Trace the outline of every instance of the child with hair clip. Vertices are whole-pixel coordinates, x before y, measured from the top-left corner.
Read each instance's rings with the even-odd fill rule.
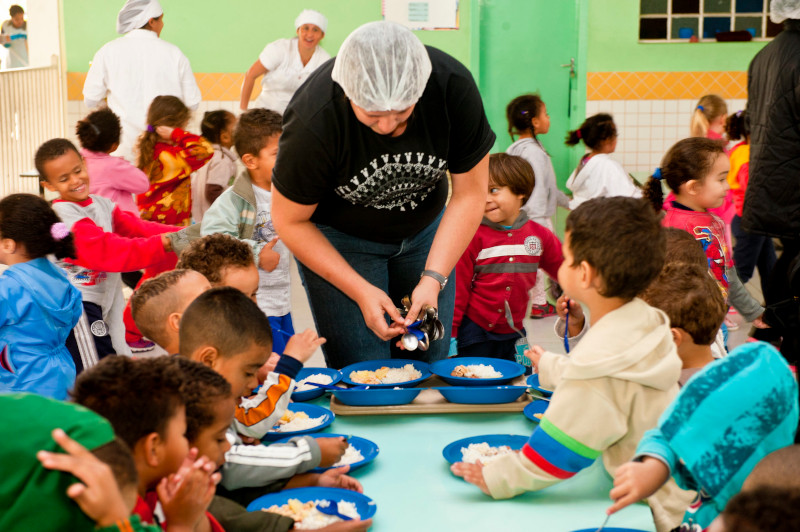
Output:
[[[573,198],[569,203],[570,209],[574,209],[585,201],[596,198],[618,196],[641,197],[641,191],[620,164],[610,157],[617,145],[617,129],[610,114],[600,113],[586,119],[579,128],[568,133],[565,143],[569,146],[575,146],[582,141],[590,151],[583,156],[578,166],[569,178],[566,184],[573,194]]]
[[[109,199],[121,209],[139,217],[139,210],[136,205],[134,195],[146,192],[149,187],[149,181],[146,174],[123,158],[109,155],[119,147],[121,131],[120,120],[114,112],[107,108],[100,108],[77,122],[76,131],[81,147],[80,153],[84,160],[89,174],[91,178],[89,192]]]
[[[191,225],[191,173],[199,169],[209,162],[213,154],[213,146],[203,137],[183,131],[191,118],[191,110],[176,96],[157,96],[150,105],[147,115],[147,130],[139,137],[137,166],[147,174],[150,182],[150,188],[136,198],[143,219],[165,224],[184,226]]]
[[[208,164],[199,169],[192,177],[192,218],[195,223],[201,223],[205,213],[213,202],[232,184],[237,172],[236,157],[230,150],[233,145],[233,134],[236,123],[236,117],[231,112],[223,110],[207,111],[201,123],[201,135],[210,142],[214,149],[214,153]]]
[[[76,256],[72,234],[44,199],[30,194],[13,194],[0,200],[0,263],[10,267],[0,277],[0,352],[0,392],[31,392],[61,400],[65,399],[76,377],[76,369],[71,356],[65,345],[66,337],[80,318],[83,311],[80,292],[71,285],[64,272],[47,259],[47,255],[53,254],[60,259]]]
[[[727,179],[732,192],[735,214],[731,220],[730,227],[735,240],[733,248],[733,257],[736,270],[743,284],[747,282],[752,277],[754,269],[758,268],[761,283],[762,293],[766,293],[769,275],[777,260],[771,237],[746,232],[741,227],[741,219],[746,191],[749,178],[750,134],[747,122],[746,111],[739,111],[728,117],[726,124],[726,131],[730,140],[742,140],[729,151],[731,167]]]
[[[761,321],[764,309],[745,289],[730,261],[730,254],[724,234],[725,223],[709,210],[722,204],[729,189],[727,178],[729,170],[729,161],[720,142],[705,138],[691,137],[680,141],[671,147],[662,161],[662,167],[657,169],[645,186],[645,196],[651,203],[656,212],[660,212],[663,205],[662,181],[666,181],[676,198],[667,205],[662,225],[687,231],[702,244],[711,270],[728,302],[746,319],[761,329],[767,326]]]
[[[545,104],[538,94],[524,94],[513,99],[506,108],[509,134],[513,141],[515,136],[520,137],[507,149],[506,153],[521,157],[531,165],[535,176],[535,186],[532,194],[522,208],[531,220],[552,231],[553,227],[552,217],[556,214],[557,205],[569,209],[569,197],[558,188],[551,159],[537,137],[549,132],[550,120]],[[539,275],[531,292],[533,304],[530,317],[536,319],[551,315],[555,310],[547,301],[545,291],[545,275]]]
[[[700,98],[693,112],[690,127],[690,132],[692,137],[697,137],[708,138],[712,140],[724,141],[725,126],[727,115],[727,105],[724,99],[717,95],[713,94],[708,94]]]

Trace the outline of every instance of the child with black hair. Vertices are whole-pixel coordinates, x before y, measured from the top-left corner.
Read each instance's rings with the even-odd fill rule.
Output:
[[[708,528],[706,532],[795,532],[800,529],[800,491],[769,487],[764,487],[752,491],[742,492],[733,497],[720,515]]]
[[[553,232],[553,217],[556,213],[557,205],[569,209],[569,197],[558,188],[551,159],[539,139],[539,135],[547,134],[550,129],[550,119],[544,102],[538,94],[524,94],[513,99],[506,108],[509,134],[513,141],[515,136],[520,136],[505,152],[509,154],[521,157],[529,163],[533,170],[535,178],[535,186],[532,193],[522,208],[531,220]],[[556,311],[547,301],[545,291],[545,275],[539,275],[531,292],[532,303],[531,318],[542,318]]]
[[[236,157],[230,150],[233,145],[233,136],[236,118],[231,112],[223,110],[207,111],[201,123],[201,135],[211,143],[214,149],[214,154],[208,163],[193,174],[192,179],[192,216],[194,223],[200,224],[206,211],[219,195],[232,185],[237,172]]]
[[[662,165],[645,185],[645,196],[657,213],[661,213],[663,202],[662,180],[666,182],[675,195],[675,200],[669,203],[661,225],[686,230],[702,244],[708,261],[708,267],[716,279],[727,301],[746,319],[761,328],[766,327],[760,318],[765,310],[745,289],[730,261],[730,255],[725,237],[725,223],[709,210],[722,204],[729,189],[727,178],[729,170],[729,161],[720,142],[706,138],[692,137],[680,141],[671,147],[662,161]]]
[[[192,242],[187,248],[183,250],[176,268],[183,268],[196,271],[208,279],[212,287],[221,286],[230,286],[236,288],[256,302],[259,285],[259,273],[256,265],[251,247],[244,241],[226,234],[214,233],[202,237]]]
[[[81,293],[72,286],[63,271],[48,260],[47,255],[53,254],[59,259],[76,257],[73,236],[46,201],[38,196],[27,194],[13,194],[0,200],[0,263],[10,267],[0,277],[0,352],[0,392],[27,391],[64,400],[76,377],[75,365],[65,344],[68,334],[82,316]]]
[[[733,247],[733,261],[738,275],[743,284],[747,283],[752,276],[755,268],[758,268],[761,285],[762,293],[767,294],[767,280],[777,260],[775,249],[771,238],[764,235],[754,234],[744,231],[741,226],[743,207],[749,177],[750,135],[747,118],[746,111],[739,111],[727,117],[726,130],[730,140],[742,140],[729,151],[730,169],[727,179],[732,192],[735,214],[730,223],[731,232],[735,240]]]
[[[135,202],[135,195],[146,192],[149,187],[149,181],[146,174],[121,157],[110,156],[119,146],[121,131],[120,120],[114,112],[107,108],[100,108],[77,122],[76,131],[81,147],[81,153],[90,176],[89,192],[109,199],[124,211],[129,212],[139,217],[139,210]]]
[[[610,114],[600,113],[586,119],[579,128],[568,133],[565,143],[569,146],[575,146],[582,141],[590,151],[582,157],[580,163],[568,179],[566,186],[574,193],[569,208],[574,209],[582,203],[590,199],[615,196],[641,197],[642,193],[621,165],[609,156],[615,151],[617,143],[617,128]]]

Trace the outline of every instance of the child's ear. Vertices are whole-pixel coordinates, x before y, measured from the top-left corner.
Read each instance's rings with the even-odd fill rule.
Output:
[[[40,183],[42,187],[52,192],[57,192],[56,188],[47,181],[45,180],[41,180]]]
[[[256,157],[252,154],[247,153],[241,156],[242,163],[244,164],[247,169],[253,170],[257,169],[257,164]]]
[[[219,358],[219,352],[215,347],[206,345],[200,348],[193,354],[192,359],[197,361],[213,369],[215,365]]]
[[[699,193],[701,186],[701,181],[694,179],[684,182],[684,186],[687,193],[691,195],[695,195]]]
[[[167,325],[170,329],[176,333],[179,331],[181,318],[182,318],[182,313],[176,313],[172,313],[168,315],[167,320]]]
[[[593,286],[595,282],[599,279],[595,268],[590,265],[587,261],[581,261],[579,267],[581,272],[580,285],[583,289]]]
[[[141,452],[147,465],[151,467],[156,467],[159,465],[160,461],[159,447],[161,443],[161,438],[157,432],[153,432],[146,435],[137,442],[136,447],[141,449]]]
[[[9,238],[0,239],[0,249],[6,254],[15,254],[17,246],[15,241]]]
[[[683,342],[683,335],[680,329],[674,327],[670,329],[674,343],[678,349]]]

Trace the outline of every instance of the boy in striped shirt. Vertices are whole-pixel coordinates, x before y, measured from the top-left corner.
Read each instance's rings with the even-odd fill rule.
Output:
[[[681,365],[671,333],[669,319],[663,311],[650,307],[636,296],[649,285],[662,268],[665,256],[665,237],[655,214],[643,200],[625,197],[591,199],[577,208],[568,216],[563,249],[564,261],[558,272],[559,283],[567,296],[588,307],[592,326],[567,358],[535,346],[526,353],[538,370],[542,386],[555,390],[551,403],[539,425],[521,451],[504,456],[486,465],[460,463],[453,465],[453,471],[495,498],[510,498],[526,491],[539,490],[571,477],[600,458],[606,470],[613,476],[617,468],[632,458],[645,431],[655,427],[659,417],[677,394]],[[682,491],[670,480],[648,500],[658,531],[667,531],[678,525],[693,494]]]

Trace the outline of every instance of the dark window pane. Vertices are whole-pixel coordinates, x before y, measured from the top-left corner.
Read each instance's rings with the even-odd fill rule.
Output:
[[[755,35],[752,36],[755,38],[761,38],[761,27],[762,17],[738,17],[735,19],[735,23],[734,30],[754,30]]]
[[[767,26],[766,30],[767,34],[766,37],[774,37],[778,35],[783,29],[783,23],[777,24],[773,23],[768,17],[767,22]]]
[[[680,38],[685,39],[689,38],[693,35],[698,35],[699,21],[699,17],[682,17],[678,18],[673,18],[672,23],[671,38],[676,39]],[[687,33],[691,31],[691,35]]]
[[[704,0],[704,13],[710,14],[711,13],[731,13],[731,0]]]
[[[699,0],[673,0],[672,7],[672,14],[687,13],[699,13]]]
[[[641,0],[641,8],[640,10],[641,14],[666,14],[667,10],[668,0]]]
[[[666,39],[667,35],[667,18],[661,18],[653,19],[647,18],[649,19],[640,19],[640,24],[639,39]]]
[[[704,21],[703,38],[707,38],[714,39],[717,33],[722,32],[730,31],[731,17],[705,17]]]
[[[735,9],[737,13],[759,13],[763,12],[764,0],[736,0]]]

